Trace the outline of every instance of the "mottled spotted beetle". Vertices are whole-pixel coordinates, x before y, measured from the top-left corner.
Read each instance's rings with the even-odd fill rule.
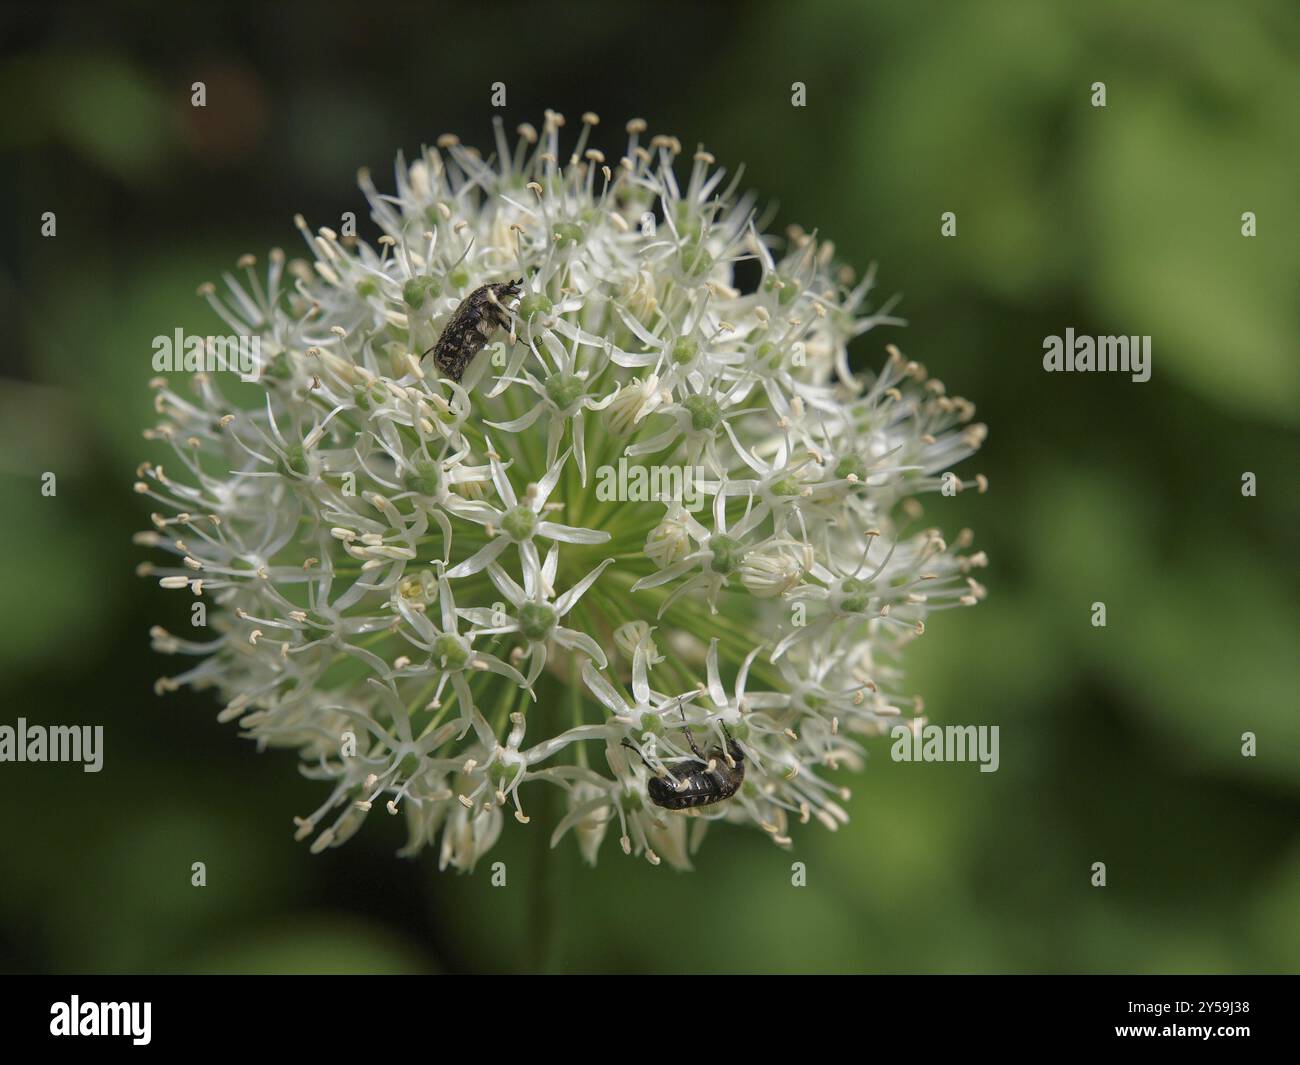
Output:
[[[427,350],[424,355],[432,351],[439,370],[444,376],[459,383],[469,364],[484,346],[498,328],[506,326],[508,319],[501,301],[520,296],[523,281],[521,277],[518,281],[482,285],[467,296],[455,310],[434,346]]]
[[[652,773],[647,785],[647,792],[652,802],[665,809],[680,810],[716,804],[732,797],[742,785],[745,774],[744,753],[723,726],[727,748],[712,747],[707,758],[699,749],[685,724],[682,729],[697,759],[675,765],[668,779],[662,778],[628,740],[624,739],[622,744],[633,750]]]

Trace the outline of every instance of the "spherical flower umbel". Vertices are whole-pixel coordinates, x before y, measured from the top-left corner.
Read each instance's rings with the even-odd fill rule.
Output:
[[[441,866],[469,870],[498,839],[506,812],[525,825],[538,796],[556,795],[552,845],[571,833],[590,862],[610,832],[625,852],[686,868],[710,821],[752,824],[788,846],[792,822],[844,823],[846,791],[828,774],[861,764],[862,742],[920,708],[904,691],[898,656],[935,612],[975,603],[984,593],[969,571],[985,562],[965,530],[950,541],[922,523],[918,496],[986,485],[949,472],[982,444],[973,408],[891,347],[879,373],[853,374],[848,345],[877,325],[898,324],[824,242],[795,228],[784,241],[762,233],[749,197],[700,149],[679,174],[680,143],[633,120],[617,161],[589,146],[597,117],[585,114],[574,146],[562,155],[563,116],[548,112],[540,132],[525,124],[488,159],[448,135],[409,164],[399,155],[392,194],[359,175],[379,237],[371,243],[297,220],[312,259],[292,260],[273,249],[264,273],[248,255],[223,291],[199,289],[236,335],[259,338],[260,377],[253,384],[217,372],[155,381],[158,424],[146,434],[176,452],[171,462],[141,466],[137,488],[159,507],[140,543],[175,557],[141,570],[205,603],[207,624],[194,639],[154,629],[154,648],[196,660],[157,688],[210,688],[257,746],[296,748],[302,773],[327,785],[323,803],[296,823],[314,851],[344,842],[376,808],[406,817],[409,854],[435,845]],[[481,286],[524,279],[461,381],[441,378],[430,351],[462,301]],[[651,802],[651,774],[676,784],[702,752],[726,759],[729,739],[743,752],[744,779],[733,796],[682,814]]]

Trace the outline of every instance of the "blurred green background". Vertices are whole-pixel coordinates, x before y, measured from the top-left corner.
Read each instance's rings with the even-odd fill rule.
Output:
[[[0,765],[0,967],[7,971],[682,971],[821,971],[1295,971],[1300,965],[1300,760],[1295,481],[1300,394],[1297,211],[1300,20],[1294,3],[898,3],[549,4],[484,11],[472,4],[11,6],[0,15],[0,142],[1,482],[0,721],[105,724],[106,767]],[[713,830],[690,875],[624,857],[610,838],[596,870],[581,867],[571,840],[539,861],[532,831],[508,822],[498,853],[510,867],[508,887],[492,889],[487,861],[470,877],[438,874],[434,856],[398,860],[402,825],[377,816],[345,847],[312,858],[289,820],[317,803],[321,786],[298,778],[291,753],[256,754],[203,696],[153,696],[149,625],[185,626],[184,603],[132,574],[148,509],[129,490],[150,423],[151,337],[216,322],[193,291],[244,252],[295,246],[294,212],[322,225],[364,207],[353,177],[364,164],[389,188],[392,156],[450,131],[487,146],[492,81],[507,83],[506,123],[539,122],[542,108],[602,114],[597,145],[617,151],[627,117],[707,147],[780,208],[776,223],[816,228],[859,268],[878,260],[881,294],[901,293],[909,327],[865,336],[854,357],[874,366],[891,340],[976,404],[992,435],[976,463],[993,487],[927,508],[949,533],[969,524],[991,559],[984,605],[937,618],[913,650],[909,680],[935,722],[1001,725],[1001,769],[893,763],[882,740],[853,786],[848,830],[800,829],[790,854],[745,829]],[[1042,372],[1042,338],[1070,326],[1080,333],[1153,335],[1152,381]],[[957,212],[958,237],[939,237],[941,212]],[[41,498],[39,475],[58,472],[58,497]],[[206,81],[207,109],[189,107],[193,81]],[[189,886],[194,860],[207,862],[208,887]],[[1108,107],[1089,106],[1092,82],[1106,82]],[[1258,237],[1241,237],[1241,212],[1257,213]],[[791,82],[807,83],[807,108],[791,107]],[[1241,757],[1241,733],[1258,734],[1258,757]],[[57,211],[57,238],[39,235],[45,210]],[[1241,497],[1242,472],[1258,475],[1258,497]],[[1108,887],[1089,885],[1094,861],[1107,863]],[[1108,627],[1089,624],[1095,600],[1107,602]],[[807,863],[807,887],[790,886],[794,860]]]

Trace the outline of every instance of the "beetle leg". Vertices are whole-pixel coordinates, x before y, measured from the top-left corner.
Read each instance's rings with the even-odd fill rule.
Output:
[[[682,730],[693,752],[699,761],[707,764],[709,760],[701,753],[688,728],[685,723],[684,707],[679,699],[679,710],[683,718],[683,725]]]
[[[699,761],[707,764],[709,760],[702,754],[687,727],[683,727],[682,730],[694,754]]]
[[[727,763],[730,768],[735,768],[737,763],[731,753],[730,747],[735,743],[724,723],[720,722],[720,726],[724,735],[726,742],[723,748],[723,752]]]
[[[624,738],[621,742],[621,745],[626,747],[634,752],[640,759],[648,770],[657,777],[658,773],[656,771],[645,758],[644,756],[628,739]]]

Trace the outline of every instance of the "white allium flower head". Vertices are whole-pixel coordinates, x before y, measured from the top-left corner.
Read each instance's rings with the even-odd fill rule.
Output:
[[[919,495],[940,492],[946,473],[982,443],[973,408],[892,348],[878,374],[851,372],[849,342],[894,318],[867,305],[872,275],[856,281],[828,244],[793,228],[785,241],[763,234],[750,197],[701,149],[679,174],[681,144],[632,120],[618,159],[590,147],[596,116],[585,115],[573,147],[562,149],[563,116],[548,112],[540,131],[522,125],[512,147],[499,124],[490,159],[446,136],[410,163],[398,155],[393,193],[359,176],[379,238],[372,244],[297,220],[311,259],[291,261],[274,249],[263,273],[247,255],[223,291],[199,289],[234,333],[260,339],[261,375],[254,385],[213,373],[155,381],[158,424],[146,434],[175,451],[170,463],[142,465],[136,488],[159,506],[140,542],[175,557],[140,569],[207,604],[205,639],[153,631],[155,649],[195,661],[157,686],[210,688],[257,746],[296,748],[304,774],[325,784],[324,802],[296,822],[314,851],[343,843],[376,810],[406,817],[409,854],[434,845],[442,865],[467,871],[543,792],[563,797],[563,811],[530,830],[572,835],[589,862],[610,833],[624,852],[686,868],[710,821],[751,824],[788,846],[791,821],[843,824],[845,792],[826,773],[861,764],[862,742],[920,706],[904,693],[898,654],[934,613],[981,599],[968,531],[950,541],[920,523]],[[459,382],[441,378],[429,351],[464,298],[483,285],[523,278],[519,298],[500,304],[506,320]],[[745,780],[733,797],[683,814],[652,804],[646,788],[652,772],[673,781],[694,759],[683,723],[700,749],[725,758],[727,736],[744,752]],[[608,499],[595,488],[621,462],[698,473],[699,507],[661,496]]]

